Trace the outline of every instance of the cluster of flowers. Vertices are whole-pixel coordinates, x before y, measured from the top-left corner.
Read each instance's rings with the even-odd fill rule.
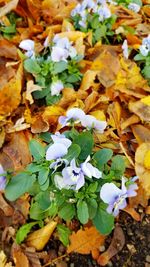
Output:
[[[71,15],[72,17],[79,16],[80,16],[79,25],[84,28],[87,28],[87,18],[89,13],[96,14],[94,13],[98,14],[99,18],[99,21],[102,22],[106,19],[111,17],[111,12],[107,5],[106,1],[104,0],[98,0],[95,2],[92,0],[84,0],[80,5],[80,3],[72,10]]]
[[[54,181],[55,185],[59,190],[66,189],[71,189],[77,191],[85,185],[85,177],[88,177],[88,179],[94,178],[98,179],[102,178],[102,172],[97,168],[90,163],[91,158],[90,154],[85,161],[77,165],[76,158],[72,159],[70,163],[63,157],[68,153],[68,149],[72,144],[71,140],[65,137],[66,136],[57,132],[56,134],[51,136],[53,143],[47,150],[46,155],[46,160],[51,161],[50,168],[54,170]],[[124,209],[127,204],[126,198],[131,197],[136,195],[137,185],[133,182],[138,178],[134,178],[129,186],[126,186],[127,179],[124,177],[122,177],[122,184],[121,189],[117,187],[114,183],[105,183],[102,187],[100,191],[100,197],[104,202],[108,204],[107,212],[116,216],[118,215],[120,209]],[[76,123],[81,123],[81,125],[90,129],[92,128],[102,133],[107,125],[105,121],[99,121],[91,115],[86,115],[82,110],[77,108],[73,108],[68,111],[66,115],[59,118],[59,122],[63,127],[74,121]],[[57,173],[57,169],[61,166],[66,166],[62,169],[61,174]]]
[[[52,41],[51,52],[47,59],[53,62],[57,62],[57,63],[61,61],[67,62],[69,60],[73,59],[77,56],[77,52],[75,48],[72,44],[67,37],[61,38],[56,34]],[[28,39],[21,41],[21,42],[19,46],[22,49],[26,51],[25,54],[28,58],[35,59],[36,55],[35,54],[35,43],[33,40]],[[57,97],[64,88],[64,85],[62,81],[56,76],[54,76],[52,80],[51,87],[50,86],[51,91],[51,95],[54,96],[55,94]],[[44,47],[49,47],[48,37],[47,37],[44,43]]]

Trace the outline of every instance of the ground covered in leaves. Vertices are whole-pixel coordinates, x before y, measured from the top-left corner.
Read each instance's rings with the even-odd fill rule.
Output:
[[[48,266],[65,267],[96,267],[101,266],[128,267],[150,267],[150,208],[149,204],[150,190],[150,4],[149,0],[99,0],[95,1],[59,0],[0,0],[0,267],[44,267]]]

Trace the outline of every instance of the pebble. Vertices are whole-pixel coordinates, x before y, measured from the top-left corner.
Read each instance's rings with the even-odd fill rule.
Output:
[[[105,246],[100,246],[99,249],[100,252],[104,252],[105,250]]]
[[[150,263],[150,255],[147,255],[146,258],[146,262]]]
[[[135,253],[136,251],[136,247],[135,249],[134,245],[130,244],[127,244],[127,246],[128,250],[132,253]]]
[[[108,267],[112,267],[113,265],[111,261],[110,260],[107,264]]]

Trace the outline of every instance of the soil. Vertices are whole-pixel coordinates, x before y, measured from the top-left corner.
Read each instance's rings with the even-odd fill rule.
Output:
[[[118,221],[118,223],[121,227],[124,233],[126,242],[124,248],[115,256],[109,262],[106,267],[150,267],[150,215],[144,215],[144,213],[141,214],[142,220],[139,222],[134,221],[131,216],[124,212],[120,212],[120,218]],[[61,267],[100,267],[92,258],[91,256],[87,255],[74,254],[73,254],[52,266]],[[106,242],[105,249],[109,246],[112,236],[109,236]]]

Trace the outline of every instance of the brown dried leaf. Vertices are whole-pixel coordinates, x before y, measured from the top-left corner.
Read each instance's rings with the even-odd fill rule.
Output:
[[[13,253],[13,257],[15,264],[16,267],[30,267],[28,259],[24,253],[20,250],[16,250],[14,249]]]
[[[135,101],[137,102],[130,102],[129,105],[129,110],[136,114],[136,115],[140,117],[141,120],[146,122],[150,122],[150,106],[149,106],[145,104],[140,101]]]
[[[125,238],[122,228],[120,226],[116,226],[114,232],[112,240],[110,245],[108,249],[103,253],[99,256],[98,260],[98,264],[100,264],[100,266],[104,266],[108,263],[110,259],[120,251],[121,251],[125,243]]]
[[[14,211],[12,207],[7,203],[3,196],[2,192],[0,192],[0,209],[2,209],[5,215],[8,216],[12,216]]]
[[[146,127],[140,124],[136,124],[138,125],[132,125],[131,128],[134,135],[139,145],[143,143],[150,142],[150,129],[149,129]]]
[[[21,63],[14,78],[11,79],[0,91],[0,115],[4,115],[6,116],[10,114],[13,110],[17,108],[21,100],[21,93],[22,85],[23,71],[23,67]]]
[[[31,155],[29,151],[28,142],[29,140],[27,136],[22,132],[17,132],[19,133],[15,133],[10,136],[11,138],[10,142],[3,147],[3,153],[0,154],[0,161],[4,167],[6,169],[10,169],[19,170],[25,167],[31,160]],[[23,147],[23,152],[22,150]]]
[[[16,60],[18,59],[17,50],[16,46],[14,45],[10,42],[5,39],[0,39],[0,57],[3,57],[11,59]]]
[[[70,241],[71,243],[67,249],[68,254],[69,253],[73,252],[77,252],[81,254],[90,254],[93,249],[98,248],[102,245],[103,245],[105,240],[106,236],[102,235],[98,232],[94,226],[92,226],[89,228],[85,227],[84,230],[81,229],[75,233],[73,233],[70,237]]]

